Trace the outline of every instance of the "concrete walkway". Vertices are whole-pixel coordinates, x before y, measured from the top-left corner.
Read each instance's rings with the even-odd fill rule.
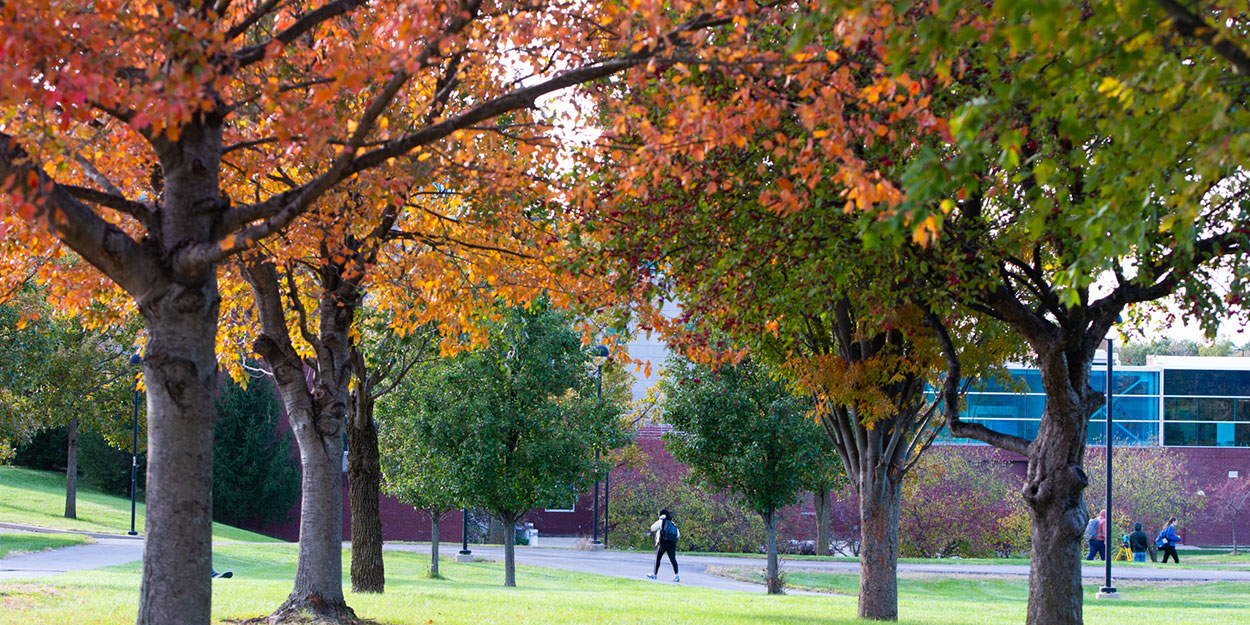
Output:
[[[142,559],[143,551],[143,541],[124,537],[97,537],[95,544],[73,546],[8,558],[0,558],[0,579],[42,577],[72,571],[88,570],[129,563]]]
[[[143,553],[143,538],[106,534],[88,534],[97,540],[95,544],[69,547],[21,556],[0,559],[0,579],[41,577],[64,572],[95,569],[141,560]],[[649,552],[593,551],[551,547],[520,547],[516,548],[516,561],[521,564],[643,580],[654,564],[654,554]],[[755,557],[678,556],[682,585],[758,593],[764,592],[761,585],[722,578],[708,573],[708,567],[747,568],[764,567],[764,559]],[[1113,567],[1113,577],[1117,580],[1144,580],[1193,582],[1222,581],[1250,582],[1250,570],[1231,570],[1212,568],[1145,568]],[[1028,567],[1021,565],[960,564],[949,562],[899,565],[899,572],[955,575],[990,575],[1028,577]],[[853,573],[858,571],[858,562],[782,560],[784,569]],[[476,559],[503,561],[502,546],[469,545]],[[384,549],[429,554],[429,544],[387,544]],[[1084,566],[1083,574],[1089,584],[1097,583],[1105,575],[1103,566]],[[671,584],[671,568],[666,559],[662,564],[658,583]],[[460,545],[446,542],[441,550],[448,556],[454,556]],[[24,527],[20,530],[33,531],[64,531]],[[9,524],[0,524],[11,529],[19,529]]]
[[[649,552],[596,551],[517,547],[515,560],[521,564],[554,568],[643,580],[654,565],[654,554]],[[765,561],[763,557],[727,557],[678,555],[682,584],[729,590],[763,592],[763,586],[718,577],[707,573],[708,567],[740,568],[764,567]],[[1235,581],[1250,582],[1250,571],[1188,568],[1134,568],[1113,566],[1113,580],[1140,580],[1200,582],[1209,581]],[[964,564],[944,562],[928,564],[899,563],[898,570],[903,573],[1016,576],[1026,578],[1030,572],[1027,565]],[[782,560],[782,569],[854,573],[860,569],[857,562]],[[502,547],[469,545],[476,558],[499,561],[503,560]],[[1104,578],[1104,566],[1085,566],[1082,573],[1088,584]],[[411,545],[387,544],[385,549],[423,553],[429,553],[429,545]],[[660,581],[671,580],[671,568],[665,558],[660,570]],[[442,546],[440,552],[454,555],[458,550],[458,544]]]

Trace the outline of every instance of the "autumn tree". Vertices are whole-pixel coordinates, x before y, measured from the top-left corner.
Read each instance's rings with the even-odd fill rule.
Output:
[[[1114,469],[1112,477],[1113,504],[1109,514],[1109,523],[1119,529],[1117,535],[1131,531],[1134,522],[1142,522],[1146,533],[1156,533],[1163,528],[1170,517],[1177,517],[1180,526],[1187,526],[1195,521],[1194,510],[1188,516],[1180,512],[1197,500],[1198,485],[1189,476],[1184,459],[1177,450],[1153,447],[1141,448],[1123,447],[1117,446],[1114,450]],[[1088,510],[1094,511],[1106,507],[1106,449],[1092,445],[1086,452],[1084,469],[1091,482],[1084,494]]]
[[[1076,7],[1000,2],[945,4],[933,17],[898,29],[887,58],[902,70],[924,65],[938,78],[935,102],[946,102],[952,133],[939,142],[913,146],[899,174],[905,200],[869,211],[866,223],[892,246],[925,245],[931,253],[922,267],[931,283],[955,295],[964,308],[1004,322],[1027,344],[1040,371],[1047,398],[1038,434],[1030,440],[960,420],[957,393],[962,377],[959,353],[937,316],[948,312],[946,305],[931,306],[929,320],[947,355],[946,421],[953,436],[978,439],[1029,458],[1023,493],[1030,512],[1032,545],[1028,624],[1080,624],[1083,619],[1079,556],[1082,530],[1089,514],[1082,495],[1090,480],[1083,467],[1089,420],[1105,399],[1090,384],[1093,354],[1123,312],[1131,319],[1149,310],[1148,303],[1172,296],[1210,332],[1219,318],[1240,306],[1243,280],[1217,276],[1240,274],[1237,258],[1247,245],[1244,218],[1244,78],[1224,54],[1245,39],[1234,32],[1214,46],[1206,31],[1187,30],[1170,3],[1093,3]]]
[[[795,394],[784,379],[752,360],[709,368],[680,357],[671,357],[665,362],[660,384],[663,394],[663,419],[675,429],[665,436],[666,446],[676,459],[691,467],[690,478],[731,493],[762,518],[766,534],[766,578],[768,594],[779,594],[783,591],[778,568],[777,511],[798,501],[800,494],[820,482],[829,483],[828,475],[836,471],[836,461],[817,423],[808,417],[811,401]]]
[[[645,65],[653,58],[677,53],[733,61],[732,50],[741,39],[734,20],[786,19],[783,9],[742,3],[709,5],[647,1],[626,11],[614,4],[503,4],[484,8],[476,0],[372,3],[338,0],[322,3],[214,2],[53,4],[25,1],[0,6],[5,55],[0,81],[8,86],[0,96],[0,181],[4,186],[5,279],[22,275],[43,259],[81,258],[39,271],[42,282],[62,288],[61,302],[71,309],[92,301],[139,312],[150,334],[143,359],[150,419],[148,525],[138,623],[208,623],[211,587],[203,573],[210,565],[212,409],[217,380],[216,341],[222,292],[217,274],[224,263],[285,231],[329,192],[355,176],[401,159],[437,169],[445,155],[460,155],[460,139],[487,133],[541,134],[544,125],[491,125],[501,114],[532,108],[546,94]],[[394,116],[416,119],[414,125],[387,126]],[[723,36],[702,36],[711,27]]]
[[[836,19],[831,28],[793,51],[787,46],[801,33],[793,23],[757,34],[750,64],[723,67],[677,62],[629,84],[626,97],[601,100],[604,111],[633,111],[635,122],[611,128],[578,176],[603,181],[574,196],[574,211],[583,221],[576,240],[585,253],[579,261],[620,279],[614,285],[640,305],[643,327],[657,328],[689,354],[713,362],[742,355],[710,338],[721,332],[760,360],[782,367],[792,381],[813,397],[823,427],[858,497],[861,540],[859,615],[864,618],[897,619],[898,516],[902,480],[942,425],[938,405],[923,392],[927,384],[938,384],[942,365],[940,346],[924,324],[924,309],[947,301],[927,283],[916,254],[872,247],[858,211],[903,200],[898,185],[890,178],[915,143],[936,143],[947,131],[946,122],[933,113],[932,77],[891,73],[884,63],[891,9],[887,6]],[[978,354],[979,371],[986,373],[1015,347],[998,325],[952,310],[947,320],[967,331],[958,340]],[[655,313],[664,300],[681,302],[683,314],[672,320]],[[698,101],[698,113],[690,113],[677,102]]]
[[[963,447],[941,446],[926,453],[904,482],[902,507],[900,513],[900,552],[907,557],[946,558],[957,556],[968,558],[1006,556],[1028,550],[1028,518],[1023,503],[1017,495],[1019,478],[1010,473],[1010,464],[995,453],[982,455]]]

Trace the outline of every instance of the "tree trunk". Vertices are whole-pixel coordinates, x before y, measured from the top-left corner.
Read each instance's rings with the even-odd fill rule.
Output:
[[[1083,600],[1081,558],[1083,531],[1089,516],[1082,494],[1089,482],[1082,468],[1086,443],[1087,421],[1102,402],[1102,395],[1088,386],[1088,362],[1072,365],[1062,362],[1051,364],[1052,376],[1043,375],[1043,382],[1047,384],[1047,402],[1036,437],[1028,448],[1028,461],[1023,497],[1029,507],[1031,526],[1030,590],[1026,623],[1030,625],[1082,625]],[[1047,362],[1038,358],[1045,370]]]
[[[379,593],[383,592],[385,583],[382,532],[379,504],[380,492],[380,468],[378,434],[373,415],[374,401],[368,397],[368,392],[359,392],[353,393],[354,413],[348,421],[348,481],[351,512],[351,578],[353,591]]]
[[[429,515],[431,519],[431,562],[429,570],[429,576],[435,578],[439,578],[439,555],[440,533],[440,523],[442,515],[442,511],[430,511]]]
[[[315,408],[293,410],[288,405],[288,412],[300,450],[302,474],[301,485],[302,489],[299,552],[293,589],[287,599],[271,616],[271,620],[298,619],[301,612],[312,612],[321,618],[338,621],[355,619],[354,612],[346,605],[342,589],[342,476],[343,448],[341,432],[326,425],[339,425]]]
[[[505,561],[505,576],[504,587],[516,587],[515,574],[515,522],[518,516],[514,515],[510,516],[500,515],[499,519],[503,527],[503,541]]]
[[[860,529],[861,533],[860,550],[860,582],[858,604],[859,618],[879,620],[898,620],[897,564],[898,554],[898,525],[901,497],[901,486],[896,481],[886,478],[881,470],[863,472],[862,483],[859,489]]]
[[[830,546],[831,542],[830,531],[832,503],[829,488],[820,488],[813,492],[813,498],[816,515],[816,554],[822,556],[830,556]]]
[[[246,276],[253,289],[262,329],[253,346],[269,365],[280,392],[300,452],[302,493],[298,561],[292,592],[270,617],[271,622],[306,619],[305,612],[327,621],[355,621],[355,614],[345,602],[342,580],[342,507],[344,422],[350,397],[347,388],[351,378],[347,338],[352,312],[349,306],[338,306],[333,299],[323,294],[320,304],[316,369],[306,369],[304,361],[292,345],[280,294],[276,269],[268,261],[256,261],[245,267]]]
[[[773,509],[761,514],[766,532],[766,554],[767,558],[766,575],[767,594],[782,594],[783,590],[779,574],[777,536],[776,532],[775,515]]]
[[[1232,520],[1231,526],[1232,540],[1232,555],[1236,556],[1239,554],[1238,550],[1238,546],[1236,533],[1237,515],[1233,515]]]
[[[145,545],[137,623],[141,625],[207,625],[211,619],[211,548],[212,514],[211,481],[217,375],[215,344],[220,301],[214,274],[210,272],[200,283],[178,284],[143,294],[138,301],[150,337],[142,360],[149,418],[147,451]]]
[[[76,519],[76,485],[79,436],[78,427],[78,417],[73,417],[68,424],[67,441],[66,494],[65,499],[64,518]]]
[[[1030,625],[1079,625],[1082,621],[1083,598],[1081,570],[1081,542],[1084,519],[1087,515],[1083,504],[1076,506],[1048,505],[1044,507],[1030,505],[1031,535],[1032,542],[1030,562],[1029,597],[1026,623]]]

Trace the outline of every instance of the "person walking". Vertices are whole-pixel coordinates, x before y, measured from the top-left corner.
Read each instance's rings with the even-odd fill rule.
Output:
[[[655,534],[656,550],[656,558],[653,573],[646,576],[650,579],[656,579],[663,556],[666,552],[674,572],[673,582],[680,582],[678,564],[675,557],[677,539],[679,538],[680,532],[673,520],[673,514],[666,509],[660,509],[657,521],[650,526],[650,531]]]
[[[1164,553],[1162,562],[1167,563],[1169,555],[1175,563],[1179,564],[1179,560],[1175,545],[1181,543],[1180,537],[1176,534],[1174,526],[1176,518],[1172,517],[1156,539],[1156,547]]]
[[[1107,557],[1106,547],[1107,525],[1107,521],[1106,516],[1107,512],[1104,508],[1095,519],[1091,519],[1088,529],[1093,529],[1093,536],[1089,538],[1089,553],[1086,560],[1093,560],[1097,554],[1104,561]],[[1098,522],[1096,527],[1093,526],[1094,520]],[[1090,533],[1087,528],[1087,535]]]
[[[1148,536],[1142,529],[1142,523],[1138,522],[1134,524],[1134,531],[1128,536],[1129,546],[1132,553],[1134,562],[1145,562],[1148,549]]]

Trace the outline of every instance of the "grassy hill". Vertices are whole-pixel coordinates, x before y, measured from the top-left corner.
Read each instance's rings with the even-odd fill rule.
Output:
[[[47,528],[118,534],[124,534],[130,529],[130,500],[80,486],[77,495],[77,519],[63,518],[65,495],[65,474],[57,472],[47,472],[0,465],[0,521]],[[219,523],[213,523],[213,541],[270,542],[283,542],[277,539]],[[136,512],[136,529],[143,532],[145,508],[144,503],[139,503]]]

